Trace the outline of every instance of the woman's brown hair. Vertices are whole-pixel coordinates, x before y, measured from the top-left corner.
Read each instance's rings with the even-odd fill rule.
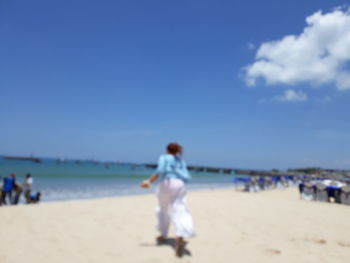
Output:
[[[176,143],[170,143],[167,145],[167,149],[168,153],[172,154],[173,155],[181,155],[183,150],[181,145],[180,145]]]

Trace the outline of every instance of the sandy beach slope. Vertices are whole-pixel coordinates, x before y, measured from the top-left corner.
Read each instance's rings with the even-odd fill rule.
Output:
[[[242,263],[265,262],[296,262],[300,263],[323,262],[341,263],[350,262],[350,206],[324,203],[300,201],[296,189],[278,190],[255,193],[241,193],[230,189],[220,190],[189,192],[189,205],[193,214],[197,236],[191,240],[187,248],[192,255],[187,255],[180,259],[174,257],[174,251],[171,245],[156,246],[154,240],[157,233],[155,229],[155,210],[156,200],[154,195],[133,196],[94,200],[62,202],[13,207],[1,207],[0,212],[0,263],[62,263],[97,262],[101,263],[116,262],[147,262],[151,263],[164,262],[238,262]]]

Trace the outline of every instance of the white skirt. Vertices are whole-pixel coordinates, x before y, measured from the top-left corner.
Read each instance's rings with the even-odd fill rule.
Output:
[[[187,206],[186,197],[187,193],[185,183],[181,180],[173,178],[163,180],[158,187],[157,194],[159,205],[157,208],[157,213],[158,223],[157,227],[163,237],[167,237],[169,229],[170,223],[171,222],[174,224],[176,237],[182,237],[186,238],[194,236],[193,227],[193,222],[192,217],[189,210]]]

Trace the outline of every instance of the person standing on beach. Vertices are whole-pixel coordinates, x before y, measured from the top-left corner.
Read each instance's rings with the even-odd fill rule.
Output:
[[[9,204],[12,204],[12,191],[14,190],[15,186],[15,181],[16,175],[13,173],[3,179],[2,196],[1,195],[2,203],[5,204],[6,204],[6,197],[8,197]]]
[[[157,239],[157,243],[160,244],[165,243],[167,238],[170,224],[170,220],[174,224],[176,233],[176,244],[175,251],[177,256],[180,257],[183,255],[185,248],[185,242],[184,238],[188,238],[193,236],[193,224],[192,217],[187,206],[186,199],[187,190],[186,189],[186,184],[191,178],[191,176],[187,169],[186,163],[181,157],[183,150],[179,144],[175,143],[170,143],[167,147],[167,153],[160,156],[157,169],[154,175],[141,183],[141,188],[149,188],[151,184],[159,178],[160,178],[160,183],[157,190],[157,195],[159,204],[157,208],[158,228],[160,235]]]
[[[3,185],[2,181],[2,177],[0,174],[0,206],[2,206],[3,200],[2,201],[3,190],[2,192]]]
[[[31,174],[29,172],[27,175],[26,173],[26,178],[24,184],[23,183],[24,193],[25,197],[27,197],[30,193],[32,190],[33,182],[33,178]]]

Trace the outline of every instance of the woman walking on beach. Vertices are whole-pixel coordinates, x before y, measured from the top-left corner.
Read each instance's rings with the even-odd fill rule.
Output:
[[[170,221],[174,224],[176,233],[176,245],[175,250],[177,256],[181,257],[184,252],[185,242],[184,238],[188,238],[193,236],[193,224],[192,217],[187,207],[186,198],[186,184],[191,178],[185,162],[181,159],[182,151],[182,147],[176,143],[170,143],[167,147],[167,153],[160,156],[157,169],[154,175],[141,183],[141,187],[147,188],[160,177],[160,183],[157,190],[157,195],[159,203],[157,208],[158,228],[160,235],[157,239],[157,243],[160,244],[166,242],[170,223]]]

